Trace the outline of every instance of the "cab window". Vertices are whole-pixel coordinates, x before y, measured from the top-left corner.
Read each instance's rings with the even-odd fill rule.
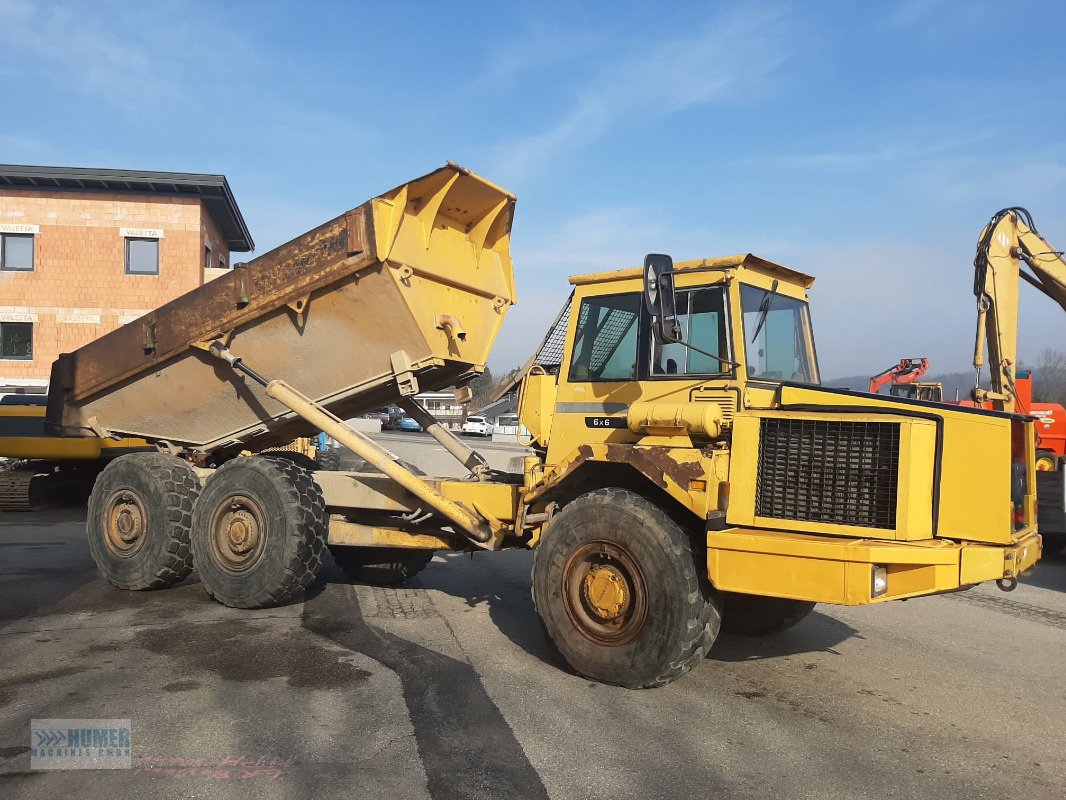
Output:
[[[728,341],[726,323],[724,290],[720,287],[705,287],[689,291],[678,290],[676,294],[676,317],[680,326],[683,343],[661,344],[653,340],[651,373],[655,376],[680,374],[701,375],[721,374],[725,371],[722,362],[707,353],[715,354],[729,362]]]
[[[779,380],[815,384],[819,382],[807,303],[803,301],[750,285],[741,285],[741,298],[748,376],[756,379]]]
[[[632,380],[636,379],[638,321],[641,297],[638,293],[584,299],[581,304],[576,331],[569,376],[571,382]]]

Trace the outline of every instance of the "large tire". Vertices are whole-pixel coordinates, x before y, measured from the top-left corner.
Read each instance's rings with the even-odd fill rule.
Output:
[[[87,535],[91,554],[103,576],[115,586],[129,590],[140,590],[164,588],[178,583],[190,574],[194,564],[189,541],[194,504],[200,491],[199,479],[187,463],[171,455],[145,452],[120,456],[109,463],[98,476],[89,498],[87,517]]]
[[[349,578],[356,582],[382,586],[398,585],[413,577],[423,570],[432,560],[434,551],[417,549],[374,547],[333,546],[330,549],[337,564]]]
[[[337,471],[341,470],[340,457],[339,450],[334,446],[318,453],[318,469],[330,471]]]
[[[305,454],[293,451],[269,451],[258,454],[266,458],[280,459],[288,461],[305,470],[312,472],[320,468],[319,464],[316,460]]]
[[[1059,466],[1059,459],[1052,450],[1037,450],[1035,459],[1037,471],[1044,472],[1054,472],[1058,470]]]
[[[780,632],[792,627],[808,616],[815,607],[815,603],[788,599],[724,592],[722,596],[722,621],[721,628],[723,632],[752,636],[764,636]]]
[[[705,575],[702,561],[685,531],[654,504],[627,490],[610,488],[593,491],[569,503],[550,521],[535,551],[532,574],[534,604],[547,635],[575,672],[592,679],[633,689],[662,686],[688,672],[703,660],[720,630],[719,602]]]
[[[227,461],[207,480],[193,513],[192,548],[197,569],[207,593],[226,606],[241,608],[261,608],[287,603],[303,593],[314,581],[322,565],[328,531],[328,518],[322,494],[309,472],[286,459],[251,456]]]

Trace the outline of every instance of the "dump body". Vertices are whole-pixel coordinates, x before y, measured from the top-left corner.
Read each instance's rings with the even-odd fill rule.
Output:
[[[219,339],[262,373],[287,381],[343,419],[395,402],[414,391],[440,389],[461,383],[481,371],[515,292],[508,244],[515,197],[453,163],[373,199],[75,351],[61,356],[53,366],[47,418],[51,430],[69,436],[122,435],[168,442],[191,451],[208,452],[271,446],[306,433],[309,425],[246,378],[221,364],[203,348]]]

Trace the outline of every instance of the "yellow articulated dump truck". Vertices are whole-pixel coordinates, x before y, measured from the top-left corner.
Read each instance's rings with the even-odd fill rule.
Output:
[[[255,608],[289,601],[313,583],[328,550],[348,575],[365,580],[404,580],[426,565],[434,552],[534,548],[533,593],[545,631],[571,666],[583,676],[629,687],[661,686],[702,661],[721,629],[758,636],[797,624],[816,603],[865,604],[952,591],[990,580],[1009,588],[1041,555],[1035,520],[1033,420],[1017,415],[821,388],[806,295],[813,278],[751,255],[674,263],[667,256],[649,255],[643,268],[574,277],[571,297],[521,377],[520,416],[533,439],[521,473],[499,473],[412,400],[416,391],[455,387],[460,400],[480,370],[515,295],[509,245],[514,196],[452,164],[381,195],[56,362],[49,394],[48,423],[63,436],[142,437],[158,451],[116,458],[97,478],[86,525],[93,556],[107,580],[125,589],[164,588],[196,568],[209,595],[230,607]],[[462,480],[420,475],[342,420],[391,403],[398,403],[469,470]],[[279,456],[240,456],[312,431],[323,431],[367,462],[364,472],[315,471]]]

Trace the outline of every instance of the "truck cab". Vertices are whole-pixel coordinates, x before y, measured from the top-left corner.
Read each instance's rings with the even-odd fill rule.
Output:
[[[551,416],[550,436],[534,410],[535,436],[543,437],[548,464],[565,458],[565,449],[578,437],[590,443],[635,443],[649,436],[646,430],[631,431],[624,415],[634,403],[711,404],[725,428],[738,409],[743,388],[785,381],[817,385],[820,380],[806,292],[815,279],[752,255],[682,262],[676,266],[675,287],[676,318],[682,341],[666,342],[655,336],[644,297],[644,279],[641,269],[574,276],[570,282],[576,287],[569,308],[554,333],[558,337],[565,322],[567,339],[574,346],[538,354],[538,364],[559,381],[541,379],[548,393],[556,396],[544,406]],[[525,415],[534,395],[527,390],[521,412]]]
[[[543,462],[525,501],[564,503],[599,486],[620,485],[673,509],[706,549],[707,577],[718,591],[807,602],[869,603],[948,591],[990,579],[1011,583],[1040,556],[1040,539],[1035,533],[1033,421],[1024,417],[822,387],[807,297],[814,278],[751,254],[674,263],[649,255],[645,268],[575,276],[573,296],[539,349],[521,389],[519,413]]]

